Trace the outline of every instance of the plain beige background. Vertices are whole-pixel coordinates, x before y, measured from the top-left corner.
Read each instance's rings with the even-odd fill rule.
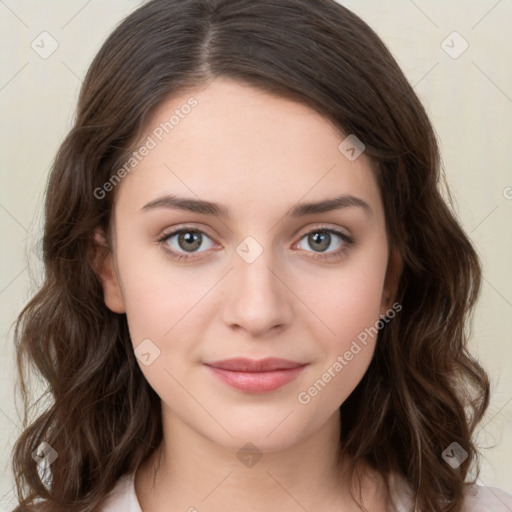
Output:
[[[456,203],[455,209],[481,257],[484,267],[483,287],[473,325],[472,349],[491,375],[493,394],[488,414],[479,427],[478,440],[483,452],[483,463],[479,483],[496,486],[512,492],[512,340],[510,332],[512,312],[512,164],[512,66],[512,0],[452,0],[441,2],[421,0],[355,0],[342,2],[372,26],[389,47],[425,105],[438,134],[447,178]],[[89,64],[102,43],[119,21],[139,5],[137,1],[63,0],[0,0],[1,65],[0,86],[1,161],[0,170],[0,226],[2,234],[0,276],[1,375],[0,380],[0,511],[13,509],[12,477],[10,471],[12,445],[19,434],[20,422],[14,399],[14,355],[11,324],[40,281],[41,269],[37,244],[41,228],[43,193],[52,160],[61,141],[70,127],[80,85]],[[59,44],[53,54],[41,56],[31,47],[45,38],[45,52]]]

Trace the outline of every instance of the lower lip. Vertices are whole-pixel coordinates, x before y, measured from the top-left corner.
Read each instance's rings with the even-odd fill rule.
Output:
[[[221,380],[234,388],[247,392],[257,393],[270,392],[278,389],[295,379],[306,366],[295,367],[297,368],[279,370],[264,372],[240,372],[221,369],[206,365],[212,372],[216,376]]]

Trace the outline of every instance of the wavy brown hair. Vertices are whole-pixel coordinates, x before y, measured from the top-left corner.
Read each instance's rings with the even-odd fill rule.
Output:
[[[402,258],[403,267],[396,299],[403,311],[380,331],[374,357],[361,382],[342,405],[341,456],[350,456],[352,483],[362,462],[378,470],[384,476],[396,471],[410,483],[418,508],[434,512],[461,511],[465,482],[474,468],[474,483],[479,471],[479,454],[471,438],[489,403],[489,382],[486,373],[467,350],[469,322],[481,285],[481,266],[475,250],[452,210],[450,195],[443,199],[442,184],[448,192],[434,131],[420,101],[383,42],[363,20],[333,0],[152,0],[133,12],[110,35],[91,64],[81,90],[75,120],[54,161],[46,191],[43,249],[44,283],[20,314],[15,327],[18,379],[24,403],[23,431],[14,445],[12,463],[19,503],[16,512],[95,512],[121,476],[135,470],[159,446],[162,439],[160,399],[146,381],[135,359],[125,316],[108,310],[93,261],[96,250],[92,235],[97,227],[109,232],[114,192],[99,200],[94,193],[123,165],[155,109],[171,96],[205,86],[217,77],[228,77],[270,93],[308,105],[339,127],[340,133],[356,135],[366,146],[382,196],[389,242]],[[32,368],[43,380],[50,403],[41,413],[30,419],[29,375]],[[45,441],[58,455],[45,479],[31,454]],[[469,454],[466,460],[455,470],[442,459],[442,452],[455,441]]]

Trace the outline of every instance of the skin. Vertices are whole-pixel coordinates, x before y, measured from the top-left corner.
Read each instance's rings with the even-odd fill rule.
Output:
[[[162,400],[164,443],[136,473],[135,490],[143,512],[178,510],[221,511],[238,509],[243,511],[358,510],[347,489],[343,474],[345,461],[336,461],[340,424],[339,407],[361,380],[371,360],[376,339],[369,337],[367,344],[307,405],[298,402],[298,393],[309,389],[365,329],[374,325],[393,303],[401,265],[388,245],[382,199],[365,153],[351,162],[337,148],[346,135],[309,107],[224,78],[218,78],[207,87],[168,100],[157,108],[141,141],[193,95],[199,104],[117,185],[113,215],[113,250],[97,265],[107,307],[116,313],[126,313],[134,350],[147,338],[161,353],[147,366],[138,361],[145,378]],[[279,357],[309,364],[294,381],[271,393],[248,393],[231,388],[217,378],[201,363],[238,356],[252,358]],[[217,202],[231,210],[231,219],[164,207],[142,210],[145,205],[167,193]],[[371,213],[354,206],[294,219],[285,216],[296,203],[317,201],[348,193],[369,203]],[[355,239],[352,247],[333,233],[325,253],[334,254],[345,245],[347,251],[324,262],[314,258],[324,253],[309,241],[307,234],[323,227],[339,230]],[[385,510],[382,486],[378,477],[369,470],[362,484],[365,503],[373,511]],[[156,239],[180,228],[205,230],[201,247],[187,253],[187,242],[178,243],[178,235],[162,243]],[[264,251],[250,264],[235,251],[249,235]],[[236,453],[250,441],[263,456],[250,468],[241,462]],[[189,262],[172,259],[163,247],[193,256]],[[157,477],[153,482],[157,454],[162,456]]]

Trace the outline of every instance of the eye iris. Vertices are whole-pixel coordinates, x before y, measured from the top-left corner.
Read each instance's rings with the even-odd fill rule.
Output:
[[[181,249],[188,251],[188,250],[192,251],[200,247],[201,243],[201,234],[189,231],[184,231],[186,232],[181,232],[178,236],[178,243]],[[182,242],[186,242],[186,244],[192,243],[193,247],[185,245],[183,248]]]
[[[317,232],[309,236],[309,241],[311,241],[315,242],[311,245],[314,247],[315,246],[323,252],[324,251],[329,247],[330,243],[330,234],[323,232]]]

